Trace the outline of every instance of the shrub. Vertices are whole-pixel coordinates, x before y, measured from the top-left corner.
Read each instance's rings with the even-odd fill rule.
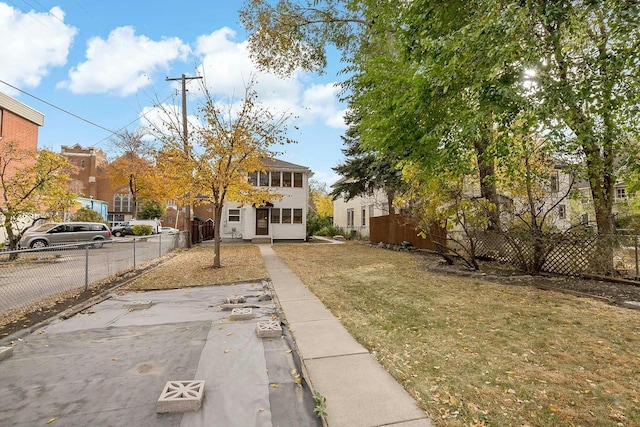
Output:
[[[153,228],[149,225],[134,225],[132,228],[132,232],[137,236],[142,236],[151,235],[152,233]]]
[[[344,234],[342,230],[338,227],[332,226],[334,225],[330,225],[324,227],[316,233],[315,232],[316,235],[325,236],[331,237],[337,235],[342,235]]]
[[[331,217],[321,217],[314,213],[310,213],[307,217],[307,234],[311,236],[312,235],[316,235],[321,230],[327,227],[332,226],[332,221]]]
[[[71,221],[86,222],[97,222],[106,223],[106,222],[100,213],[88,207],[82,207],[74,214],[70,218]]]

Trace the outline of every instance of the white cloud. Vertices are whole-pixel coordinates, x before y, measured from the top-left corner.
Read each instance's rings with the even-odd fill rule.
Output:
[[[303,106],[308,109],[308,119],[314,120],[319,119],[323,121],[325,125],[335,128],[346,128],[344,119],[345,109],[338,109],[338,95],[341,87],[334,83],[330,83],[322,85],[312,85],[304,91],[302,102]]]
[[[64,23],[64,13],[59,7],[54,7],[47,13],[39,13],[32,11],[25,14],[4,3],[0,3],[0,60],[0,78],[14,85],[32,87],[38,86],[42,78],[48,74],[51,68],[65,65],[71,44],[77,32],[76,28]]]
[[[258,70],[250,58],[246,41],[235,42],[236,34],[234,30],[225,27],[210,34],[198,37],[194,51],[201,59],[201,64],[198,68],[198,73],[204,76],[209,89],[218,101],[227,102],[232,97],[243,97],[246,84],[254,77],[257,82],[255,88],[260,102],[274,111],[294,114],[301,122],[312,123],[319,120],[329,127],[344,128],[343,110],[338,109],[337,95],[340,89],[333,84],[315,85],[305,88],[300,75],[295,75],[287,79]]]
[[[297,101],[300,95],[301,85],[295,78],[283,79],[271,74],[258,71],[250,59],[246,41],[239,43],[234,41],[236,34],[232,29],[225,27],[208,35],[201,36],[197,39],[195,51],[201,58],[201,64],[198,68],[199,74],[204,76],[212,94],[216,94],[218,98],[243,97],[245,88],[253,77],[257,82],[255,88],[258,94],[259,101],[278,111],[296,113],[298,109]]]
[[[74,93],[98,93],[115,92],[123,96],[134,93],[151,83],[150,75],[161,69],[168,70],[170,62],[179,59],[186,59],[190,49],[178,38],[164,38],[159,41],[154,41],[143,35],[137,36],[133,27],[125,26],[112,30],[107,40],[95,37],[87,41],[86,60],[69,71],[69,80],[60,83],[59,87],[67,88]]]
[[[333,171],[332,170],[328,171],[323,170],[317,171],[314,170],[312,179],[326,184],[328,188],[332,185],[337,182],[340,176]]]
[[[157,139],[162,135],[172,135],[182,131],[182,110],[180,106],[169,104],[162,104],[158,106],[148,107],[144,107],[140,115],[140,125],[149,131],[150,135],[150,139],[156,138]],[[188,128],[192,131],[194,127],[201,127],[201,122],[197,116],[187,114]]]

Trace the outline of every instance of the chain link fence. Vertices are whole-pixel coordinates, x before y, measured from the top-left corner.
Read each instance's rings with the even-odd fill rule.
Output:
[[[144,237],[136,237],[116,238],[107,242],[100,248],[93,247],[91,243],[53,246],[37,250],[32,249],[0,252],[0,316],[36,305],[42,301],[51,299],[69,292],[87,290],[93,285],[132,269],[139,265],[162,256],[179,247],[186,247],[186,232],[177,234],[162,234]]]

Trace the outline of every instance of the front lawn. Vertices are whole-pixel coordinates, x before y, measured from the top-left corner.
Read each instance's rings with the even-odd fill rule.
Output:
[[[489,425],[494,426],[640,426],[640,312],[608,305],[604,302],[526,287],[517,287],[433,274],[421,268],[415,256],[353,243],[341,245],[275,245],[274,249],[346,327],[413,396],[439,426]]]

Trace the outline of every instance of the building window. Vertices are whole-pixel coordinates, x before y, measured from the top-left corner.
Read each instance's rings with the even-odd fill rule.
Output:
[[[228,221],[231,222],[239,222],[240,220],[240,209],[229,209],[228,212]]]
[[[566,206],[564,205],[559,205],[558,208],[558,217],[561,219],[566,219]]]
[[[558,192],[559,190],[559,177],[557,172],[556,172],[551,176],[550,183],[550,188],[552,192]]]
[[[271,175],[271,187],[280,187],[281,179],[281,173],[279,172],[273,172],[272,170]]]
[[[619,200],[623,200],[627,199],[626,189],[624,188],[620,188],[616,189],[616,199]]]
[[[293,223],[297,224],[301,224],[302,222],[302,209],[294,209],[293,212]]]
[[[168,224],[174,224],[174,222],[175,218],[172,216],[168,216],[167,218],[166,216],[165,222]]]
[[[248,182],[253,186],[257,186],[258,178],[258,172],[252,172],[248,174]]]
[[[124,194],[120,193],[114,195],[114,212],[132,212],[132,208],[133,204],[132,202],[133,197],[130,193],[128,194]]]
[[[85,168],[85,161],[83,158],[80,163],[80,167],[83,168]]]
[[[298,187],[301,188],[302,186],[302,173],[294,173],[294,187]]]
[[[350,208],[352,209],[347,209],[347,227],[353,227],[354,225],[354,209]]]
[[[0,109],[0,139],[3,135],[3,132],[2,134],[3,128],[3,111],[4,110]]]
[[[259,175],[259,186],[265,187],[269,186],[269,173],[267,172],[260,172]]]
[[[282,175],[282,186],[285,187],[291,187],[292,183],[292,176],[291,172],[283,172]]]
[[[291,211],[293,211],[289,208],[283,208],[282,211],[282,223],[291,223],[292,218],[291,215]]]
[[[278,224],[276,223],[280,223],[280,208],[271,208],[271,223]]]
[[[582,213],[580,222],[582,225],[588,225],[589,223],[589,217],[588,213]]]
[[[168,208],[172,208],[177,209],[177,203],[174,201],[169,200],[168,202],[167,200],[166,207]]]
[[[366,207],[362,207],[361,210],[361,226],[366,226]]]

